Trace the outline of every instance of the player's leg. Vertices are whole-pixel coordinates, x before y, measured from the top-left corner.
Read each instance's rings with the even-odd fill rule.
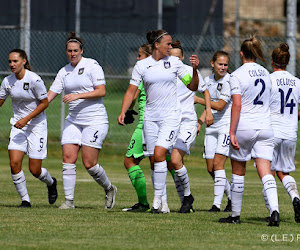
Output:
[[[171,162],[171,155],[167,155],[166,159],[167,161],[167,165],[168,169],[171,174],[174,181],[176,190],[178,194],[181,204],[182,204],[184,196],[184,192],[183,188],[181,184],[181,182],[175,173],[175,169]]]

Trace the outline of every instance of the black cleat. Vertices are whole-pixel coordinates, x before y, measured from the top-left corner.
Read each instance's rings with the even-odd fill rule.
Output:
[[[208,212],[220,212],[220,210],[217,206],[213,205],[211,209],[208,210]]]
[[[231,200],[228,199],[228,202],[224,210],[224,212],[231,212],[232,211]]]
[[[149,204],[145,205],[141,203],[138,203],[129,208],[125,208],[121,210],[123,211],[138,212],[145,212],[150,210]]]
[[[57,189],[57,182],[56,178],[52,177],[54,178],[52,178],[54,182],[53,183],[51,186],[47,186],[48,190],[48,198],[49,204],[54,204],[58,196]]]
[[[238,224],[242,223],[240,221],[240,216],[237,216],[235,217],[230,216],[226,218],[221,218],[219,219],[219,223],[229,223],[234,224]]]
[[[30,202],[23,200],[20,206],[17,207],[21,208],[30,208],[31,206]]]
[[[293,201],[294,212],[295,216],[295,222],[299,223],[300,221],[300,202],[299,198],[295,197]]]
[[[191,194],[188,196],[184,196],[184,197],[181,208],[180,209],[178,212],[179,213],[190,213],[192,208],[192,203],[193,205],[194,200],[193,196]]]
[[[279,213],[279,212],[275,210],[275,211],[272,212],[268,226],[274,226],[279,227],[280,220]]]
[[[149,213],[155,214],[159,214],[160,212],[160,210],[158,209],[156,209],[152,207]]]

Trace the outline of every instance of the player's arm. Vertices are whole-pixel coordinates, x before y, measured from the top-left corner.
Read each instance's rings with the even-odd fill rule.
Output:
[[[47,94],[48,101],[49,103],[59,94],[54,92],[50,90],[49,90]]]
[[[205,118],[206,126],[211,126],[209,125],[213,124],[213,116],[211,110],[211,104],[209,91],[206,89],[203,93],[205,102],[206,110],[206,114]]]
[[[199,79],[197,69],[199,65],[199,60],[197,56],[198,55],[193,55],[190,57],[190,61],[192,65],[193,69],[193,75],[191,80],[186,86],[192,91],[196,91],[198,89]]]
[[[69,103],[72,101],[79,99],[92,99],[96,98],[103,97],[106,95],[106,91],[104,83],[103,85],[99,85],[95,87],[95,90],[90,92],[84,93],[73,93],[65,95],[62,99],[63,102],[65,103]]]
[[[235,134],[238,122],[240,116],[241,106],[241,95],[239,94],[235,94],[233,95],[232,96],[232,103],[231,116],[230,131],[229,131],[231,143],[234,149],[239,150],[239,147],[237,139]]]
[[[203,111],[198,120],[197,129],[197,134],[198,136],[201,128],[201,127],[205,121],[206,114],[206,110],[203,110]]]
[[[39,105],[37,106],[35,110],[33,110],[30,114],[16,122],[14,126],[17,128],[21,129],[22,128],[32,119],[38,115],[45,110],[48,106],[49,102],[48,103],[48,98],[45,98],[41,100]]]
[[[130,109],[132,109],[135,105],[137,99],[140,93],[140,91],[138,88],[135,94],[134,98],[129,108]]]
[[[138,86],[131,84],[129,84],[128,88],[124,96],[122,103],[121,111],[119,116],[118,119],[118,123],[121,125],[125,125],[124,121],[125,115],[126,112],[132,103],[133,100],[138,88]]]

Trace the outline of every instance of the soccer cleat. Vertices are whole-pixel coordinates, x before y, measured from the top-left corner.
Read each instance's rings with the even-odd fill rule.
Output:
[[[74,203],[73,200],[67,200],[58,208],[61,209],[75,209]]]
[[[57,190],[57,182],[56,178],[52,178],[53,180],[53,184],[51,186],[47,186],[48,190],[48,198],[49,204],[54,204],[57,199],[58,195]]]
[[[30,208],[31,206],[30,202],[26,201],[27,200],[22,200],[22,201],[21,205],[17,206],[20,208]]]
[[[300,221],[300,202],[299,198],[295,197],[293,201],[294,212],[295,216],[295,222],[299,223]]]
[[[274,226],[279,227],[280,220],[279,213],[279,212],[275,210],[275,211],[272,212],[268,226]]]
[[[117,192],[117,187],[113,185],[112,184],[110,189],[105,191],[106,192],[105,201],[105,209],[111,209],[113,208],[115,204],[115,200]]]
[[[190,213],[191,209],[192,209],[192,205],[194,201],[194,199],[192,195],[191,194],[188,196],[184,196],[184,197],[181,208],[180,209],[178,212],[179,213]]]
[[[129,208],[125,208],[121,210],[123,211],[138,212],[145,212],[149,210],[150,210],[149,204],[145,205],[141,203],[138,203]]]
[[[156,214],[161,213],[162,205],[161,200],[156,198],[155,197],[153,203],[150,213]]]
[[[213,205],[211,209],[208,210],[208,212],[220,212],[220,208],[216,207],[218,206]]]
[[[230,216],[226,218],[221,218],[219,219],[219,223],[229,223],[234,224],[238,224],[242,223],[240,221],[240,216],[236,216],[234,217]]]
[[[170,211],[170,210],[167,203],[165,202],[163,202],[161,207],[162,208],[158,209],[160,213],[166,214],[171,212]]]
[[[231,212],[232,211],[231,200],[228,199],[228,202],[224,210],[224,212]]]

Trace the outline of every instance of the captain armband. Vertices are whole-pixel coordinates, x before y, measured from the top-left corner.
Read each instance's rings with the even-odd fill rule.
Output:
[[[189,85],[192,79],[192,76],[189,74],[185,75],[181,80],[187,87],[188,83]]]

